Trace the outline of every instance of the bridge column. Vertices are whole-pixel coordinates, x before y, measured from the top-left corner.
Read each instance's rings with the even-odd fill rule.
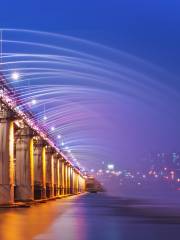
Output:
[[[80,175],[79,176],[79,191],[82,192],[80,193],[85,192],[85,182],[84,178]]]
[[[67,193],[70,194],[70,166],[68,163],[67,168]]]
[[[64,195],[65,193],[65,182],[64,171],[65,173],[64,166],[64,161],[65,160],[61,159],[60,164],[60,176],[61,182],[60,180],[61,184],[61,195]]]
[[[59,172],[59,158],[57,154],[55,154],[54,157],[54,184],[55,192],[55,196],[58,196],[59,194],[60,182],[59,175],[60,177]]]
[[[65,161],[64,166],[64,185],[65,195],[69,194],[68,193],[68,179],[67,181],[68,177],[67,164]]]
[[[73,190],[74,194],[76,194],[76,190],[75,179],[76,178],[75,173],[76,175],[74,168],[73,170]]]
[[[5,108],[5,107],[1,102],[0,104],[0,204],[10,204],[14,202],[14,129],[13,118],[12,120],[13,115],[12,112]]]
[[[74,194],[73,187],[73,168],[74,167],[70,166],[70,194]]]
[[[79,192],[81,193],[82,192],[81,185],[81,175],[79,175]]]
[[[74,190],[74,194],[77,194],[77,174],[75,170],[74,171],[74,175],[73,182]]]
[[[31,129],[27,126],[25,126],[22,128],[17,130],[16,135],[16,145],[15,143],[16,149],[16,189],[15,194],[16,200],[25,201],[29,201],[34,200],[34,170],[33,141],[33,133]]]
[[[75,189],[75,171],[73,167],[72,172],[72,188],[73,194],[76,194]]]
[[[44,141],[38,138],[34,143],[34,161],[35,181],[35,186],[36,190],[37,198],[45,199],[46,197],[46,158],[46,152],[45,145]]]
[[[52,147],[47,147],[46,150],[46,190],[48,190],[47,197],[51,198],[54,197],[54,161],[53,152],[51,148]]]
[[[78,195],[79,191],[79,175],[80,174],[76,173],[76,192]]]
[[[67,173],[67,181],[66,179],[67,183],[67,188],[66,186],[67,190],[67,194],[69,194],[70,187],[69,183],[70,183],[69,179],[70,181],[69,170],[69,164],[66,165],[67,171],[66,169]]]
[[[85,180],[83,176],[82,179],[82,192],[85,192],[86,188],[85,190]]]
[[[75,172],[73,167],[72,170],[72,193],[75,194]]]
[[[57,196],[59,196],[61,192],[60,189],[60,158],[58,158],[57,161],[57,188],[58,188],[57,192]]]

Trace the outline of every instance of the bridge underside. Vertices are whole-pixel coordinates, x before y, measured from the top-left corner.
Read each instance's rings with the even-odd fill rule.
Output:
[[[61,196],[81,193],[85,191],[85,180],[81,173],[75,168],[58,152],[21,119],[17,117],[15,112],[10,109],[0,100],[0,204],[12,204],[17,201],[23,202],[32,201],[39,199],[49,199]]]

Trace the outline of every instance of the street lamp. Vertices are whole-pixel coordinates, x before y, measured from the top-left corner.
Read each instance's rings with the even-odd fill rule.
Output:
[[[51,130],[54,131],[55,129],[54,125],[53,127],[52,125]]]
[[[18,80],[20,78],[20,74],[17,72],[13,72],[11,75],[12,80]]]
[[[31,101],[32,105],[36,105],[37,101],[38,100],[34,99]]]

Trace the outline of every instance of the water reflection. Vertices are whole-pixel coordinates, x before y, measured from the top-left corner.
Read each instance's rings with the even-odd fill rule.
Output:
[[[171,206],[160,202],[155,202],[145,199],[131,199],[116,197],[112,197],[102,194],[90,194],[92,195],[77,196],[66,199],[59,200],[37,205],[27,209],[17,209],[1,210],[0,219],[0,239],[5,240],[31,240],[29,239],[38,240],[97,240],[101,239],[106,240],[138,240],[146,238],[146,240],[169,240],[169,236],[176,239],[180,232],[179,226],[180,222],[180,205],[175,205]]]
[[[26,239],[27,240],[32,239],[37,235],[42,232],[46,231],[52,222],[55,217],[59,214],[60,215],[66,210],[66,206],[61,203],[62,202],[56,201],[57,202],[52,201],[47,203],[35,205],[30,208],[23,208],[15,209],[1,210],[0,213],[0,239],[7,240],[22,240]]]

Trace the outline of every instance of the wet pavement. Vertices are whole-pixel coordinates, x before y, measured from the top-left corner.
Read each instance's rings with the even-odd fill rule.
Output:
[[[128,199],[117,197],[111,197],[104,194],[89,194],[81,196],[75,196],[68,198],[35,205],[30,208],[8,209],[0,209],[0,239],[5,240],[75,240],[139,240],[143,239],[150,240],[160,240],[179,239],[180,233],[180,209],[178,205],[171,206],[166,204],[162,204],[146,200]]]

